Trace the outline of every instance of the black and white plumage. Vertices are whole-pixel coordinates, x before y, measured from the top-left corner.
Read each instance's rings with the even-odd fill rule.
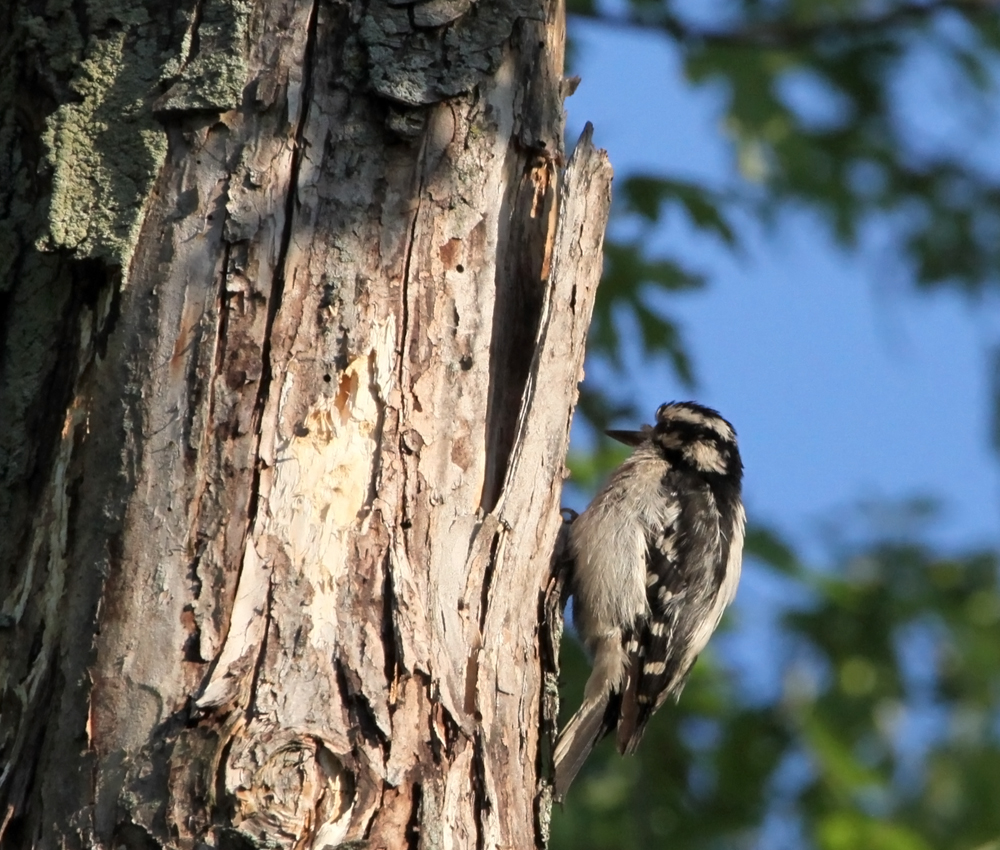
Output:
[[[569,544],[573,565],[574,622],[593,658],[593,669],[586,686],[583,704],[559,735],[555,750],[555,797],[561,799],[597,741],[615,730],[619,752],[634,753],[652,714],[671,696],[677,699],[691,668],[735,595],[741,568],[745,516],[741,498],[742,464],[733,427],[715,411],[692,402],[672,402],[658,407],[655,424],[636,432],[608,432],[636,449],[571,526]]]

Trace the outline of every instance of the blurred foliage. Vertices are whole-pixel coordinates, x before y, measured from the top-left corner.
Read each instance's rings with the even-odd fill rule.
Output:
[[[997,554],[980,552],[949,556],[918,542],[932,505],[867,506],[868,537],[836,544],[834,569],[809,569],[775,530],[750,528],[747,571],[781,584],[783,599],[805,600],[773,612],[773,641],[761,647],[759,667],[779,672],[771,692],[761,697],[721,667],[711,649],[744,634],[740,606],[697,666],[678,705],[665,707],[653,720],[637,757],[619,758],[610,741],[603,742],[552,819],[552,849],[816,848],[820,850],[1000,850],[1000,595]],[[705,24],[706,9],[662,0],[568,0],[569,13],[659,32],[679,49],[688,83],[723,87],[726,93],[724,123],[739,178],[722,190],[663,174],[631,174],[617,180],[604,280],[598,294],[589,349],[612,379],[583,389],[579,412],[598,431],[613,421],[642,421],[628,398],[624,351],[633,346],[647,362],[661,356],[687,387],[697,383],[681,329],[663,310],[659,292],[698,289],[707,281],[680,257],[651,255],[648,239],[670,213],[731,251],[739,251],[747,218],[768,224],[787,205],[816,211],[842,246],[853,248],[874,219],[892,232],[892,246],[919,291],[949,286],[974,299],[996,285],[1000,268],[1000,169],[976,160],[961,142],[976,135],[996,108],[1000,5],[986,0],[738,0],[713,5],[719,22]],[[899,98],[915,63],[928,61],[951,82],[954,99],[936,105],[959,130],[931,144],[908,118]],[[576,486],[592,491],[625,454],[615,443],[597,441],[591,454],[575,453],[569,460]],[[569,713],[579,702],[588,667],[578,644],[563,643],[564,706]],[[1000,398],[1000,349],[992,361],[995,397]],[[989,434],[1000,450],[1000,404]],[[840,532],[856,531],[859,523],[844,520]]]
[[[568,0],[569,13],[660,33],[680,50],[687,79],[693,85],[722,86],[727,93],[723,122],[741,179],[723,193],[664,174],[634,174],[616,185],[615,221],[650,229],[671,209],[680,209],[696,229],[737,251],[742,236],[731,220],[735,210],[749,211],[765,223],[790,204],[816,211],[842,246],[852,248],[874,217],[892,229],[892,250],[919,288],[955,287],[973,297],[997,282],[1000,268],[1000,169],[967,156],[961,145],[929,141],[903,109],[900,91],[916,62],[933,67],[950,88],[948,99],[936,103],[944,120],[974,139],[997,109],[996,73],[1000,51],[1000,10],[991,0],[927,0],[904,2],[861,0],[739,0],[718,5],[720,24],[691,23],[683,13],[699,6],[660,0],[635,0],[605,5],[591,0]],[[590,350],[621,377],[621,327],[638,328],[644,351],[666,354],[682,381],[691,384],[695,376],[676,325],[648,305],[650,287],[674,289],[700,287],[704,279],[676,258],[648,258],[643,238],[617,242],[612,228],[605,281],[598,295]],[[597,400],[585,414],[599,427],[614,415]]]
[[[608,740],[595,753],[553,819],[552,850],[567,848],[732,848],[737,847],[914,850],[983,847],[1000,835],[1000,806],[996,806],[996,786],[1000,771],[1000,591],[997,556],[987,552],[947,558],[920,544],[895,538],[876,539],[841,553],[834,571],[805,569],[773,531],[757,530],[748,539],[749,570],[765,570],[794,586],[808,603],[780,613],[781,652],[767,661],[782,668],[779,692],[755,701],[743,696],[732,675],[705,657],[699,661],[678,705],[666,707],[653,719],[637,757],[620,758]],[[588,666],[577,643],[564,641],[564,707],[568,713],[578,704]],[[930,724],[934,735],[918,733]]]

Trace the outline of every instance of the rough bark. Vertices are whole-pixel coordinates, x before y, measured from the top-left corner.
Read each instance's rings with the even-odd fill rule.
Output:
[[[9,847],[318,847],[365,839],[370,847],[526,847],[545,843],[544,731],[552,687],[547,631],[564,458],[609,204],[610,168],[586,135],[563,170],[563,10],[551,0],[310,2],[303,0],[20,2],[7,7],[0,102],[0,309],[0,759],[0,837]]]

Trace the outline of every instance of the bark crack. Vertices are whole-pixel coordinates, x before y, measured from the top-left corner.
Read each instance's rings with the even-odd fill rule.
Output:
[[[190,48],[186,57],[185,57],[177,76],[181,76],[193,58],[197,56],[200,50],[200,28],[203,17],[204,11],[205,0],[199,0],[195,3],[192,13],[190,30],[191,34]]]
[[[409,537],[405,530],[410,527],[410,490],[409,486],[410,466],[406,459],[411,453],[404,444],[412,407],[412,389],[409,383],[409,355],[411,344],[410,333],[411,292],[410,279],[425,182],[423,168],[424,156],[422,150],[415,185],[415,199],[414,208],[409,226],[404,256],[400,298],[400,332],[399,366],[397,373],[400,396],[400,407],[397,431],[400,457],[404,460],[400,465],[401,486],[399,491],[401,503],[396,513],[400,520],[399,527],[404,530],[402,535],[402,545],[408,559],[410,554]],[[391,559],[387,559],[387,575],[391,580],[392,566]],[[394,620],[395,610],[394,604],[389,612]],[[396,630],[394,621],[389,625],[395,635]],[[393,528],[393,537],[399,532]],[[387,551],[393,551],[391,546]]]
[[[394,615],[396,602],[390,558],[390,550],[387,549],[384,561],[383,604],[382,633],[384,652],[384,673],[387,685],[388,697],[388,705],[391,711],[395,703],[396,689],[399,674],[398,661],[398,644],[399,636],[396,629]]]
[[[227,289],[227,282],[230,275],[230,268],[231,244],[223,239],[223,250],[221,264],[222,271],[218,296],[219,323],[214,355],[214,365],[213,374],[217,376],[224,374],[224,362],[227,336],[229,325],[229,300],[226,295]],[[208,421],[213,421],[215,412],[215,395],[214,386],[210,388],[207,405],[208,411]]]
[[[406,846],[415,850],[420,846],[421,828],[420,824],[423,798],[423,789],[422,785],[419,781],[413,783],[412,790],[412,803],[411,814],[406,826],[405,834]]]
[[[484,566],[480,604],[479,619],[480,635],[485,633],[489,602],[496,566],[501,537],[506,531],[502,524],[494,527],[489,555]]]
[[[486,844],[486,817],[491,808],[486,788],[485,766],[486,756],[481,732],[477,731],[473,737],[474,752],[471,764],[472,776],[472,784],[476,817],[474,818],[475,829],[476,850],[485,850]]]
[[[265,607],[262,613],[264,620],[264,628],[257,657],[252,669],[248,697],[244,709],[244,713],[247,721],[252,720],[260,678],[263,671],[272,624],[273,598],[274,592],[273,573],[269,571]]]
[[[302,109],[295,129],[284,223],[275,268],[275,275],[270,298],[268,302],[261,350],[262,370],[253,412],[251,419],[257,432],[257,456],[251,489],[248,516],[251,528],[255,521],[259,507],[261,463],[259,455],[261,431],[260,424],[269,394],[273,377],[271,358],[273,328],[282,300],[286,279],[286,270],[295,219],[295,204],[305,146],[305,131],[309,115],[313,92],[313,67],[315,58],[318,22],[318,0],[314,0],[311,7],[307,27],[307,36],[303,59]]]
[[[387,759],[392,739],[387,737],[379,725],[377,718],[355,673],[339,658],[334,658],[334,664],[337,684],[342,702],[348,711],[351,723],[351,728],[359,730],[366,741],[383,749]],[[352,745],[357,746],[357,742],[352,741]]]

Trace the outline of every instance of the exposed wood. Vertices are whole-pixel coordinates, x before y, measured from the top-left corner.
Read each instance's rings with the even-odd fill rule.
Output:
[[[171,18],[124,0],[117,16],[96,16],[73,66],[90,93],[52,73],[54,44],[28,41],[14,53],[18,80],[41,87],[45,96],[20,111],[6,88],[4,155],[22,215],[2,232],[17,254],[5,267],[0,406],[12,412],[0,428],[0,525],[17,530],[0,543],[0,833],[9,847],[328,846],[364,838],[371,847],[526,847],[545,843],[544,708],[552,699],[547,604],[565,455],[610,201],[610,167],[586,134],[563,169],[563,11],[558,2],[367,4],[215,0]],[[119,144],[144,160],[118,171],[93,122],[120,109]],[[70,168],[64,139],[43,127],[83,127],[72,143],[95,154]],[[189,50],[149,70],[148,42]],[[71,181],[86,183],[94,214],[69,204]],[[146,79],[135,101],[99,88]],[[45,145],[49,182],[28,180]],[[22,1],[11,30],[23,33],[34,20]],[[123,180],[135,194],[124,208],[113,206]]]

